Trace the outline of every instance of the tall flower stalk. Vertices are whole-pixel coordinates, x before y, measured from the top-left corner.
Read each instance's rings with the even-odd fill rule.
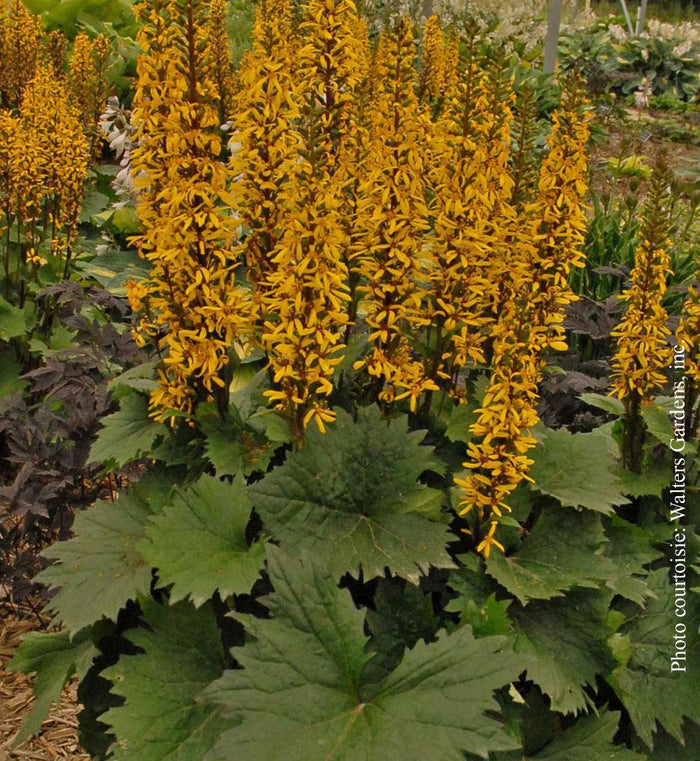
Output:
[[[111,46],[108,39],[101,34],[91,40],[85,33],[79,33],[76,37],[70,57],[67,82],[70,99],[78,113],[86,135],[90,143],[90,152],[92,156],[97,154],[101,146],[101,131],[97,124],[106,104],[108,89],[108,74]]]
[[[630,287],[619,297],[627,304],[624,316],[611,335],[618,340],[612,363],[613,395],[622,400],[625,408],[623,444],[623,458],[625,466],[633,472],[640,472],[645,429],[640,408],[650,403],[655,392],[663,386],[666,380],[664,372],[671,362],[672,350],[667,341],[671,332],[666,324],[668,316],[662,302],[667,289],[666,278],[670,272],[669,237],[670,174],[665,158],[661,154],[654,169],[644,210],[639,243],[635,252],[635,265],[632,271]]]
[[[479,73],[473,60],[469,57],[464,63],[464,75],[446,106],[444,116],[439,120],[431,173],[434,196],[433,204],[436,269],[432,295],[434,303],[430,330],[431,350],[435,354],[430,374],[436,382],[442,383],[453,396],[463,398],[465,390],[459,383],[459,375],[469,363],[482,364],[486,362],[485,346],[489,328],[498,313],[499,284],[508,268],[507,255],[512,247],[509,236],[515,220],[515,212],[509,201],[513,184],[509,172],[511,104],[514,95],[501,66],[492,65],[485,74]]]
[[[370,146],[367,173],[360,189],[361,203],[355,266],[363,282],[359,289],[364,298],[365,319],[370,329],[370,353],[355,366],[366,366],[369,375],[377,380],[380,399],[390,402],[408,398],[414,410],[421,393],[439,389],[428,376],[423,361],[413,355],[410,337],[428,325],[431,320],[426,315],[426,302],[432,270],[432,254],[423,241],[429,227],[426,197],[426,176],[425,151],[431,131],[431,122],[420,106],[414,91],[414,40],[410,22],[405,20],[398,23],[382,38],[377,56],[376,73],[379,84],[372,107],[373,119],[370,125]]]
[[[11,0],[6,12],[0,16],[0,105],[7,107],[18,107],[25,88],[34,76],[40,52],[41,27],[37,16],[30,13],[21,0]]]
[[[229,169],[233,179],[233,209],[243,229],[240,254],[244,260],[251,285],[256,319],[261,320],[260,308],[262,296],[268,286],[268,277],[272,268],[271,258],[281,233],[280,220],[283,210],[283,197],[295,165],[300,138],[295,128],[299,115],[299,83],[295,77],[297,40],[292,27],[292,0],[261,0],[257,7],[253,36],[253,47],[243,59],[239,74],[239,88],[233,99],[231,118],[231,155]]]
[[[571,82],[553,119],[553,128],[547,144],[548,152],[541,169],[535,200],[524,207],[517,225],[512,230],[515,255],[510,262],[508,277],[500,279],[499,315],[492,329],[492,373],[477,420],[470,429],[475,438],[468,446],[468,460],[464,463],[470,474],[455,481],[463,490],[461,515],[470,514],[478,550],[488,557],[492,547],[503,548],[495,537],[499,520],[510,508],[507,499],[522,481],[531,480],[528,472],[533,462],[527,453],[537,444],[530,431],[539,420],[537,413],[538,387],[546,350],[565,350],[562,325],[565,307],[576,298],[566,282],[571,269],[583,263],[582,247],[585,221],[583,199],[586,189],[585,177],[588,130],[584,99],[577,83]]]
[[[284,210],[279,220],[281,234],[271,256],[272,266],[263,296],[264,321],[262,343],[268,355],[275,388],[265,393],[277,408],[287,411],[299,442],[306,426],[313,420],[321,430],[336,417],[325,401],[333,389],[333,369],[342,359],[344,334],[348,319],[348,270],[343,256],[349,245],[349,238],[340,214],[343,203],[343,162],[348,156],[346,145],[351,133],[351,106],[359,79],[358,48],[353,34],[356,11],[351,0],[310,0],[302,27],[303,43],[297,55],[297,72],[300,112],[297,128],[299,150],[287,184],[282,191]]]
[[[136,239],[139,253],[153,265],[148,281],[130,284],[129,295],[132,307],[141,314],[138,337],[141,342],[151,339],[161,359],[158,387],[150,397],[153,417],[174,421],[173,413],[191,414],[197,402],[215,399],[223,415],[229,403],[225,372],[232,343],[248,341],[249,322],[246,292],[235,281],[235,271],[239,263],[232,253],[235,223],[223,204],[229,200],[227,169],[221,161],[222,139],[219,127],[218,97],[206,37],[206,4],[200,0],[152,0],[135,8],[141,24],[138,40],[143,52],[139,59],[137,87],[134,100],[135,146],[131,158],[137,196],[137,211],[145,232]]]

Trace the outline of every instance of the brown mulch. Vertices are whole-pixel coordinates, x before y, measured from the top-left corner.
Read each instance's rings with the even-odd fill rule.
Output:
[[[69,759],[73,761],[88,761],[89,757],[81,751],[78,744],[77,715],[82,708],[77,701],[75,685],[68,685],[64,691],[59,705],[53,705],[49,718],[43,723],[41,734],[16,749],[11,748],[12,741],[31,707],[33,699],[32,690],[33,680],[22,674],[9,673],[4,669],[12,657],[22,635],[41,627],[35,616],[18,620],[9,609],[0,605],[0,761],[55,761],[59,759]]]

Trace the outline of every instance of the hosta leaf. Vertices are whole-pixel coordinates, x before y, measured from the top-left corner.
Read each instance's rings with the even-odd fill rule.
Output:
[[[48,567],[37,576],[37,580],[58,590],[48,605],[55,612],[55,620],[74,633],[105,617],[115,620],[118,612],[127,601],[149,592],[151,583],[151,567],[138,549],[138,544],[145,536],[145,524],[155,508],[133,491],[122,495],[114,502],[99,501],[92,509],[77,513],[73,528],[74,538],[52,545],[43,552],[44,557],[59,562]]]
[[[47,717],[52,704],[58,701],[65,685],[74,674],[80,679],[84,677],[98,653],[97,648],[93,645],[89,632],[84,631],[71,640],[67,632],[47,633],[30,633],[24,637],[8,667],[8,671],[19,671],[27,674],[36,673],[36,681],[33,689],[35,701],[20,730],[14,740],[15,745],[21,744],[39,731],[42,723]]]
[[[103,426],[99,432],[90,452],[89,463],[102,463],[120,466],[149,454],[157,438],[165,434],[167,429],[161,424],[155,422],[148,416],[148,400],[140,394],[134,393],[120,399],[120,410],[106,417],[101,421]]]
[[[614,668],[614,660],[607,641],[610,632],[606,624],[611,594],[600,590],[574,590],[564,597],[546,601],[534,601],[526,606],[512,605],[508,611],[516,631],[515,650],[520,653],[527,653],[532,659],[526,674],[551,698],[552,709],[564,713],[576,712],[585,709],[589,701],[584,691],[586,685],[594,687],[597,674],[606,675]]]
[[[615,670],[610,682],[629,714],[635,730],[649,748],[652,744],[652,736],[658,722],[667,732],[678,740],[682,740],[682,727],[684,716],[700,724],[700,704],[697,693],[697,684],[692,675],[700,673],[700,638],[698,634],[700,615],[696,595],[687,594],[687,614],[683,617],[677,617],[674,612],[674,589],[669,581],[667,568],[661,568],[648,575],[647,582],[655,598],[648,600],[644,609],[630,603],[623,611],[628,619],[618,631],[629,638],[630,654],[626,664]],[[686,660],[678,662],[685,667],[685,671],[671,672],[671,657],[675,655],[674,626],[679,622],[686,627]]]
[[[604,395],[592,393],[580,394],[579,399],[589,405],[602,410],[617,417],[622,417],[624,414],[624,404],[618,399]]]
[[[222,728],[218,709],[198,703],[197,698],[208,685],[222,674],[224,666],[224,653],[215,616],[209,604],[196,610],[187,602],[168,607],[151,603],[144,606],[144,620],[152,631],[141,629],[129,631],[126,635],[131,642],[143,650],[143,654],[122,656],[117,664],[105,670],[102,674],[114,683],[112,691],[125,699],[124,705],[112,708],[100,718],[111,727],[117,739],[110,758],[118,761],[200,761],[213,745]]]
[[[535,480],[534,489],[558,499],[564,506],[583,507],[606,514],[612,513],[614,507],[628,503],[618,477],[613,469],[617,463],[611,453],[611,443],[609,431],[598,430],[588,434],[572,434],[564,428],[555,430],[547,429],[542,438],[541,445],[532,450],[534,462],[529,474]]]
[[[581,719],[533,755],[526,757],[535,761],[644,761],[646,756],[633,752],[623,746],[613,745],[613,738],[618,728],[620,713],[609,711],[598,716],[590,715]]]
[[[365,667],[370,657],[366,651],[362,617],[346,591],[337,589],[322,563],[312,562],[306,555],[301,564],[271,549],[268,566],[275,593],[270,600],[275,614],[271,620],[241,617],[253,639],[233,653],[244,669],[228,671],[206,692],[205,698],[221,705],[230,719],[229,728],[205,761],[306,761],[325,759],[336,761],[365,761],[371,757],[387,761],[424,761],[430,757],[444,761],[462,761],[466,748],[485,757],[488,751],[515,747],[498,722],[484,712],[498,709],[492,692],[515,678],[523,664],[509,651],[507,637],[474,638],[468,626],[429,645],[419,643],[407,653],[395,671],[378,683],[368,682]]]
[[[311,429],[302,450],[291,454],[284,463],[251,488],[254,504],[265,526],[289,553],[324,553],[331,573],[338,577],[347,571],[356,573],[361,565],[366,579],[383,573],[386,567],[412,581],[431,566],[449,567],[453,565],[445,547],[449,537],[447,526],[440,521],[442,493],[418,483],[420,474],[435,466],[430,447],[420,446],[423,432],[408,432],[406,416],[384,422],[377,407],[360,408],[356,424],[345,411],[339,410],[337,423],[324,435]]]
[[[492,555],[486,563],[486,571],[524,604],[531,599],[547,599],[561,595],[567,590],[579,586],[597,586],[601,580],[618,575],[613,561],[596,553],[606,540],[600,517],[592,512],[572,512],[557,506],[545,508],[536,521],[530,533],[515,553],[507,557],[500,553]]]
[[[161,515],[153,517],[146,531],[149,541],[141,543],[140,548],[148,561],[157,569],[160,582],[164,585],[172,585],[170,600],[176,602],[188,596],[197,608],[201,605],[218,589],[222,597],[249,592],[256,580],[264,562],[264,547],[261,541],[249,546],[245,535],[252,508],[244,483],[239,477],[231,484],[210,476],[203,476],[190,488],[177,490]]]

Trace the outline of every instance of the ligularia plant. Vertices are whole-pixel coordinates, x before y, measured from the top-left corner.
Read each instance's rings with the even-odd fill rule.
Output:
[[[140,51],[129,149],[140,231],[134,240],[145,274],[127,285],[138,339],[149,361],[112,379],[118,409],[104,419],[89,458],[109,471],[139,461],[128,489],[76,515],[73,537],[46,550],[40,580],[53,591],[48,607],[59,630],[26,638],[11,668],[38,673],[38,703],[18,739],[38,731],[46,708],[74,674],[80,680],[81,742],[93,758],[120,761],[422,761],[573,759],[630,761],[666,757],[700,721],[700,706],[690,683],[668,669],[658,623],[675,595],[658,546],[673,534],[663,519],[658,464],[672,465],[665,414],[649,403],[637,460],[628,458],[629,395],[648,400],[665,384],[664,276],[668,268],[662,182],[653,181],[613,369],[615,399],[588,393],[576,402],[605,410],[585,434],[543,424],[541,391],[567,361],[572,272],[583,265],[590,109],[577,79],[562,80],[558,107],[543,115],[531,81],[516,84],[511,59],[483,60],[474,27],[446,26],[434,15],[417,30],[408,18],[394,17],[375,40],[352,0],[258,0],[251,47],[232,72],[224,3],[214,0],[148,0],[137,6]],[[678,333],[697,381],[697,290],[690,290]],[[25,127],[0,114],[0,165]],[[19,172],[26,219],[38,215],[31,183]],[[686,626],[695,634],[700,620],[696,599],[688,595]],[[686,666],[700,669],[699,644],[688,636]],[[86,104],[74,124],[82,136],[93,111]],[[693,443],[688,441],[688,478],[697,477]],[[85,66],[79,46],[73,68]]]

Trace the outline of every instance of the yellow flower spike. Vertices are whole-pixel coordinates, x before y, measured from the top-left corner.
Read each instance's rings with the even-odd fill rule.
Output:
[[[370,375],[383,379],[386,386],[380,395],[383,400],[392,401],[410,396],[414,407],[417,396],[431,386],[422,361],[413,356],[408,338],[430,321],[426,313],[433,258],[429,251],[421,251],[423,238],[429,227],[426,201],[426,150],[432,128],[414,93],[414,42],[410,21],[399,21],[381,40],[374,64],[375,90],[371,93],[370,122],[368,126],[369,148],[365,175],[360,182],[357,230],[353,246],[353,275],[361,284],[358,289],[366,315],[371,349],[364,362]]]
[[[287,169],[289,181],[278,190],[279,214],[275,222],[279,229],[275,245],[270,254],[270,265],[261,295],[261,306],[267,316],[262,328],[262,342],[276,380],[284,392],[277,407],[288,407],[298,439],[311,418],[322,431],[334,417],[319,399],[332,393],[333,368],[341,357],[348,318],[349,278],[344,256],[349,246],[349,233],[341,218],[346,178],[345,165],[349,152],[354,94],[361,80],[357,41],[354,37],[357,21],[354,5],[348,0],[310,0],[301,27],[302,43],[296,55],[294,85],[299,125],[289,133],[298,154]]]
[[[537,410],[538,386],[544,361],[543,352],[548,348],[560,348],[565,306],[575,299],[566,279],[572,268],[580,262],[585,220],[583,204],[586,165],[587,119],[579,89],[574,85],[565,94],[561,107],[553,118],[553,129],[548,141],[549,152],[542,165],[537,191],[532,202],[522,206],[519,223],[510,229],[512,253],[508,269],[499,273],[498,317],[491,329],[492,373],[477,420],[470,428],[475,439],[468,446],[468,461],[463,464],[472,472],[458,483],[464,494],[463,514],[476,507],[487,520],[510,510],[506,500],[522,481],[532,481],[528,473],[533,461],[525,455],[537,444],[530,431],[538,422]],[[492,521],[487,535],[476,549],[487,557],[493,547],[503,549],[494,537],[498,521]]]
[[[70,102],[76,111],[91,146],[90,152],[92,157],[98,153],[101,145],[101,133],[98,123],[107,98],[108,78],[108,62],[111,52],[111,46],[107,38],[101,34],[92,41],[85,33],[79,32],[75,39],[69,63],[67,83]]]
[[[68,46],[68,40],[61,30],[53,30],[48,34],[47,43],[48,56],[51,62],[53,69],[53,74],[56,79],[65,79],[66,75],[65,69]]]
[[[39,44],[41,36],[41,27],[37,16],[30,13],[21,0],[11,0],[8,11],[0,18],[0,93],[9,106],[16,107],[20,104],[24,90],[34,76],[39,56]]]
[[[514,97],[510,83],[500,65],[491,65],[484,74],[478,73],[474,65],[466,62],[464,75],[447,100],[445,111],[439,122],[433,149],[434,156],[430,170],[430,181],[435,199],[433,204],[435,236],[434,254],[437,266],[432,309],[436,354],[432,376],[453,379],[470,362],[483,363],[486,359],[484,348],[488,327],[499,313],[497,302],[503,290],[501,283],[508,273],[512,244],[510,233],[515,223],[515,212],[509,200],[513,184],[509,174],[511,106]],[[463,394],[450,382],[447,386],[451,393]],[[484,186],[496,189],[490,194],[484,193]]]
[[[35,243],[34,223],[42,217],[48,220],[54,230],[54,237],[51,243],[52,254],[62,255],[71,242],[75,232],[88,170],[88,147],[76,115],[68,103],[64,82],[54,78],[52,64],[43,60],[35,69],[35,74],[24,88],[18,115],[13,117],[6,112],[0,115],[0,177],[0,194],[3,198],[3,207],[18,226]]]
[[[153,337],[166,359],[159,373],[159,387],[151,396],[151,408],[154,418],[174,423],[173,410],[190,414],[198,401],[210,400],[225,391],[222,373],[228,361],[227,349],[235,342],[245,347],[250,341],[249,296],[234,280],[239,261],[233,248],[236,223],[224,207],[229,195],[227,168],[221,162],[222,143],[219,114],[219,99],[207,35],[207,4],[202,0],[151,0],[134,8],[141,23],[138,40],[143,52],[138,61],[138,80],[134,100],[135,146],[131,157],[137,195],[137,210],[144,232],[135,239],[140,255],[152,264],[150,279],[128,290],[133,304],[144,308],[139,326],[142,334]]]
[[[284,209],[283,193],[290,181],[295,167],[299,136],[294,127],[299,115],[299,86],[293,75],[296,68],[298,41],[292,30],[292,0],[262,0],[257,4],[252,48],[243,59],[238,76],[238,91],[232,97],[230,143],[231,154],[229,169],[234,180],[230,204],[247,233],[240,247],[240,254],[245,260],[248,276],[252,283],[256,318],[260,319],[260,301],[268,286],[267,278],[273,268],[272,255],[280,237],[280,218]]]
[[[445,70],[446,66],[445,53],[445,43],[444,34],[441,28],[439,19],[437,15],[432,15],[427,20],[423,31],[422,52],[420,66],[421,71],[420,75],[419,92],[421,98],[432,99],[439,97],[442,93],[445,85]]]
[[[219,120],[222,125],[232,116],[233,103],[236,87],[232,64],[231,48],[227,28],[227,20],[228,4],[227,0],[210,0],[206,28],[206,34],[208,50],[207,55],[213,63],[213,78],[217,90],[219,105]]]
[[[611,334],[617,341],[616,351],[611,363],[613,386],[611,393],[631,407],[650,403],[654,394],[666,382],[663,372],[671,363],[672,351],[667,342],[670,331],[666,326],[667,313],[662,303],[666,290],[666,279],[671,261],[668,251],[671,245],[668,235],[669,219],[669,195],[670,173],[662,156],[653,173],[644,212],[640,240],[635,252],[635,265],[630,276],[631,286],[619,298],[628,304],[623,317]]]

